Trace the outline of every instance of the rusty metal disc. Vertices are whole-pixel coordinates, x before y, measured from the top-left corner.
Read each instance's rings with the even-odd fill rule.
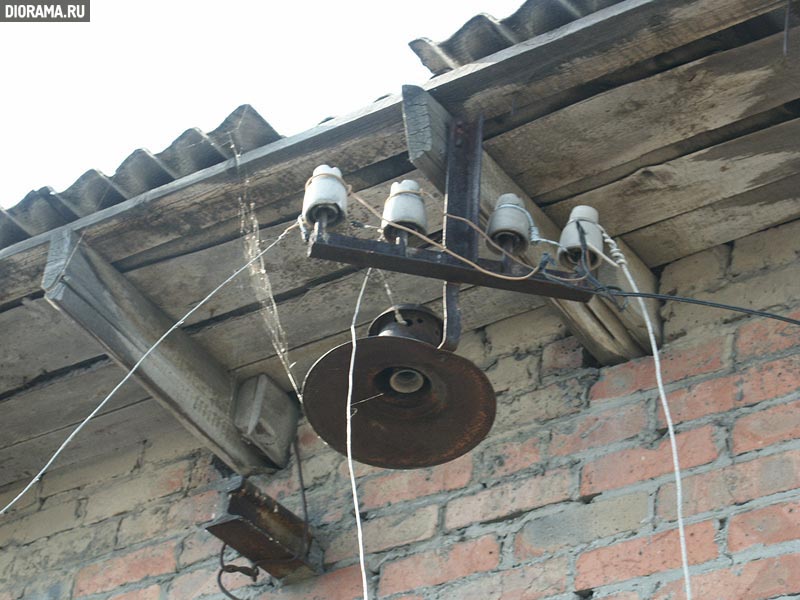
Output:
[[[470,361],[421,341],[407,338],[381,336],[361,339],[357,342],[354,372],[352,432],[353,458],[360,462],[385,468],[408,469],[432,466],[450,461],[468,452],[487,436],[494,420],[496,405],[495,393],[485,374]],[[345,343],[333,349],[318,360],[308,373],[303,388],[304,411],[312,427],[329,445],[342,454],[346,453],[346,410],[349,368],[352,349],[352,343]]]

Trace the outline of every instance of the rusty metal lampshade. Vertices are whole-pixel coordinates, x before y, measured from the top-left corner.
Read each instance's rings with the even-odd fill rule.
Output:
[[[394,469],[413,469],[445,463],[467,453],[487,436],[494,420],[496,405],[495,393],[485,374],[467,359],[436,347],[442,336],[442,322],[435,313],[419,305],[403,305],[387,310],[373,321],[367,337],[357,341],[352,399],[352,444],[354,460],[371,465]],[[348,342],[333,349],[319,359],[309,371],[303,387],[304,410],[312,427],[329,445],[342,454],[346,454],[346,411],[352,343]]]

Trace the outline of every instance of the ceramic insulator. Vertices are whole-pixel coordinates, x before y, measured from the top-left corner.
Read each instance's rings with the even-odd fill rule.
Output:
[[[603,246],[603,238],[602,231],[599,226],[599,214],[597,210],[588,206],[577,206],[571,210],[569,221],[562,231],[560,239],[560,248],[558,254],[559,263],[566,268],[572,270],[580,264],[582,252],[581,238],[578,225],[583,229],[587,250],[587,259],[588,267],[592,270],[596,269],[600,262]]]
[[[318,220],[322,213],[327,214],[327,226],[334,226],[347,216],[347,189],[341,178],[341,172],[338,168],[321,165],[314,169],[312,178],[305,191],[303,206],[303,219],[309,226],[313,226]]]
[[[487,234],[498,246],[502,247],[509,242],[511,246],[510,251],[514,253],[524,252],[528,247],[534,230],[535,230],[532,218],[527,210],[523,201],[516,194],[508,193],[500,196],[487,226]],[[497,254],[497,249],[487,242],[487,247]]]
[[[399,231],[390,224],[397,223],[423,234],[427,234],[427,219],[425,205],[420,193],[420,185],[414,180],[405,180],[400,182],[394,182],[391,187],[390,195],[384,206],[382,226],[385,238],[393,242],[396,238]]]

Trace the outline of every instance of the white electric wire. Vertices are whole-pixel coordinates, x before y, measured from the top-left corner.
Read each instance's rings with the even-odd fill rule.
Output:
[[[636,297],[645,322],[652,351],[659,397],[665,416],[670,442],[676,487],[677,517],[684,585],[686,600],[692,600],[692,596],[683,512],[683,502],[682,479],[676,438],[672,419],[663,383],[659,351],[652,323],[645,304],[643,298]],[[629,269],[624,255],[614,240],[601,228],[604,240],[609,246],[611,256],[621,268],[634,293],[641,293]]]
[[[285,229],[275,240],[216,287],[205,297],[174,324],[146,351],[121,380],[85,419],[75,428],[31,481],[27,484],[23,490],[0,511],[0,515],[4,514],[37,483],[63,451],[77,435],[98,413],[114,395],[130,378],[149,355],[174,331],[179,327],[195,312],[231,281],[280,242],[291,230],[297,227],[296,222]]]
[[[350,328],[352,348],[349,367],[348,380],[348,389],[346,409],[346,448],[348,468],[354,506],[357,532],[359,556],[363,591],[363,600],[369,600],[367,579],[365,563],[363,533],[360,514],[357,488],[353,465],[352,446],[352,400],[354,384],[354,369],[357,345],[356,330],[357,319],[364,294],[372,269],[368,268],[366,273],[357,300]]]

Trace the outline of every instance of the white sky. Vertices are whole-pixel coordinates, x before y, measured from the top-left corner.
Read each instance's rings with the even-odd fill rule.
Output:
[[[502,19],[517,10],[523,0],[341,0],[337,2],[254,0],[91,0],[91,23],[0,23],[0,127],[0,206],[11,207],[29,191],[48,185],[61,192],[90,167],[110,175],[130,151],[142,147],[158,153],[190,126],[210,132],[238,105],[249,103],[280,133],[287,136],[308,129],[326,117],[351,113],[385,94],[398,92],[404,83],[421,84],[430,76],[406,43],[420,36],[440,41],[452,35],[468,18],[483,11]]]

